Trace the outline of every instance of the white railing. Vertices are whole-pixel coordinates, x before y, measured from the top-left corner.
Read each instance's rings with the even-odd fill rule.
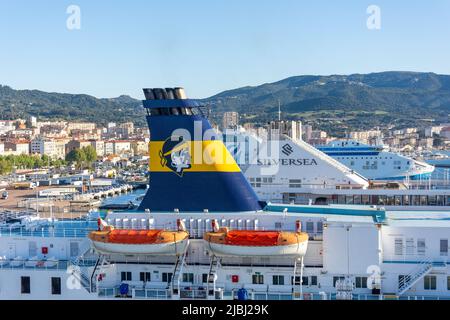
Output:
[[[65,260],[55,260],[41,259],[37,260],[23,259],[10,259],[8,260],[0,260],[1,261],[0,265],[0,269],[7,269],[12,270],[10,269],[18,270],[16,269],[31,270],[64,270],[68,269],[69,261]]]
[[[60,229],[56,228],[52,229],[48,227],[37,230],[25,230],[23,227],[19,228],[0,228],[0,237],[43,237],[72,238],[85,238],[94,229],[70,228],[64,228]]]

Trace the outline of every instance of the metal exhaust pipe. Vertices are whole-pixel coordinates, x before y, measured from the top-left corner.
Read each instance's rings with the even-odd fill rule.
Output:
[[[187,98],[184,88],[178,87],[177,87],[172,90],[174,90],[174,94],[176,99],[187,99]]]
[[[172,88],[166,88],[165,90],[167,94],[167,99],[175,99],[174,89]]]
[[[156,88],[152,90],[154,94],[156,100],[164,100],[166,95],[165,90],[160,88]]]
[[[143,89],[146,100],[154,100],[155,98],[155,96],[152,90],[153,89],[147,88],[145,88]]]

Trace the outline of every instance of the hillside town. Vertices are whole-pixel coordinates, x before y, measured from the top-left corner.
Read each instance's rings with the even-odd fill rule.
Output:
[[[450,123],[443,124],[421,128],[414,127],[397,130],[390,128],[375,128],[371,130],[361,131],[348,131],[346,139],[356,140],[361,143],[371,145],[383,145],[387,146],[393,151],[408,154],[414,154],[419,155],[430,152],[433,150],[448,150],[450,146]],[[246,131],[254,133],[259,136],[267,136],[271,131],[276,130],[286,133],[293,139],[297,140],[301,139],[312,145],[325,145],[337,139],[333,134],[322,130],[310,124],[305,124],[300,121],[272,121],[265,126],[257,127],[251,123],[243,123],[242,126]],[[225,112],[223,117],[222,126],[223,129],[233,129],[240,126],[240,118],[238,112]]]
[[[149,133],[147,128],[135,128],[133,123],[110,123],[105,127],[101,127],[94,123],[90,122],[44,121],[38,121],[35,116],[27,120],[20,119],[12,120],[0,120],[0,154],[4,156],[13,155],[45,155],[53,159],[64,159],[72,150],[90,146],[94,148],[100,161],[118,162],[123,159],[130,159],[134,157],[144,156],[148,153],[147,147],[149,139]]]

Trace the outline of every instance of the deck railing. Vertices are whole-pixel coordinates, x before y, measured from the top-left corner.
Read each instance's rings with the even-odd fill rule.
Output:
[[[46,228],[40,228],[36,230],[27,230],[22,227],[20,228],[0,228],[0,237],[41,237],[74,238],[85,238],[90,232],[95,230],[90,228],[60,228],[53,229],[45,227]]]

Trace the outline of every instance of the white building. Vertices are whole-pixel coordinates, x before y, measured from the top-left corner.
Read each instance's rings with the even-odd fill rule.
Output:
[[[239,114],[236,112],[225,112],[223,116],[223,122],[222,120],[223,129],[231,129],[236,128],[239,124]]]
[[[278,136],[282,134],[287,136],[296,141],[301,140],[302,140],[302,123],[299,121],[272,121],[269,125],[269,136],[273,137]]]
[[[31,153],[34,154],[46,155],[53,158],[58,158],[58,155],[56,145],[54,141],[41,138],[37,138],[37,139],[32,140],[30,146]]]
[[[116,140],[118,141],[114,141],[114,153],[118,155],[125,153],[127,153],[131,151],[131,145],[130,141],[122,140]]]

